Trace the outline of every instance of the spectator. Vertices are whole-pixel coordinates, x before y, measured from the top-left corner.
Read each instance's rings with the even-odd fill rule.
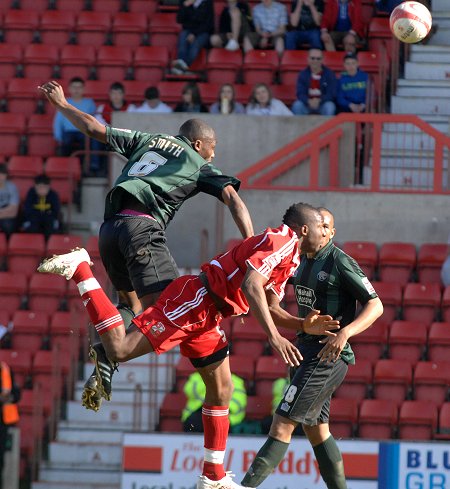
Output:
[[[187,82],[182,91],[182,100],[175,106],[174,112],[183,112],[202,113],[209,112],[207,107],[202,103],[200,91],[198,85],[194,82]]]
[[[177,22],[182,25],[182,30],[179,35],[178,41],[177,52],[178,59],[174,60],[172,64],[172,73],[177,74],[182,74],[188,71],[189,67],[197,57],[202,49],[208,46],[210,36],[214,30],[214,13],[212,0],[180,0],[180,6],[177,15]]]
[[[361,0],[329,0],[325,5],[324,13],[322,18],[321,27],[321,37],[326,51],[335,51],[337,45],[343,44],[344,51],[355,53],[357,44],[362,42],[365,38],[364,25],[362,21],[362,9]]]
[[[367,73],[359,69],[358,60],[356,54],[348,53],[344,57],[344,68],[345,70],[338,81],[337,92],[337,104],[340,112],[347,112],[360,113],[366,111],[366,101],[369,79]]]
[[[219,92],[218,97],[218,101],[212,104],[210,108],[210,113],[217,114],[229,114],[233,113],[237,114],[241,114],[245,113],[245,109],[243,105],[235,100],[235,93],[233,85],[228,83],[222,85]]]
[[[172,108],[160,100],[159,95],[159,91],[157,87],[151,86],[146,89],[144,95],[144,101],[141,105],[137,106],[131,104],[128,109],[128,112],[151,113],[172,113]]]
[[[62,156],[68,156],[76,150],[84,150],[85,146],[85,137],[67,118],[63,116],[61,112],[56,112],[53,124],[53,129],[54,137],[59,147],[59,154]],[[68,89],[70,96],[67,100],[78,109],[91,115],[95,115],[96,109],[94,101],[90,98],[84,98],[84,92],[85,84],[83,79],[79,77],[75,77],[70,80]]]
[[[60,200],[58,195],[50,186],[50,178],[44,174],[36,176],[34,186],[29,189],[25,201],[23,211],[23,218],[22,231],[32,233],[44,233],[46,238],[60,230]]]
[[[211,36],[210,43],[212,47],[220,48],[225,47],[226,50],[234,51],[238,50],[242,41],[246,34],[254,30],[250,9],[247,1],[228,0],[228,5],[224,7],[221,13],[219,23],[219,32]]]
[[[244,38],[243,46],[245,52],[251,51],[255,48],[267,49],[271,48],[275,48],[280,57],[284,50],[284,37],[288,20],[286,7],[281,3],[271,0],[261,0],[261,3],[255,6],[253,10],[253,20],[256,32],[249,32]]]
[[[405,0],[375,0],[375,6],[378,11],[386,12],[390,14],[394,9],[396,7]]]
[[[290,109],[279,99],[273,98],[271,90],[266,84],[259,83],[254,86],[248,105],[245,112],[250,115],[280,115],[289,116],[293,115]]]
[[[194,372],[189,377],[183,389],[187,399],[186,407],[183,410],[181,419],[183,423],[184,432],[203,432],[202,409],[204,402],[206,392],[206,388],[202,378],[199,372]],[[244,420],[246,411],[247,399],[247,394],[244,380],[235,374],[231,374],[234,389],[229,407],[229,418],[231,431]]]
[[[0,163],[0,230],[5,233],[8,238],[16,230],[17,222],[17,217],[20,201],[19,194],[16,185],[12,182],[8,180],[8,173],[6,163]]]
[[[446,287],[450,285],[450,236],[449,234],[448,241],[448,255],[442,266],[441,271],[441,279],[444,286]]]
[[[308,57],[308,67],[300,72],[297,81],[297,98],[292,107],[293,114],[300,115],[318,114],[323,115],[334,115],[336,110],[335,104],[336,86],[336,79],[334,73],[328,68],[322,64],[323,55],[321,50],[317,49],[310,49]]]
[[[308,44],[310,48],[322,49],[322,45],[320,27],[324,6],[323,0],[293,0],[292,5],[292,11],[290,15],[290,24],[293,29],[286,33],[286,49],[291,50],[300,49],[300,44]]]

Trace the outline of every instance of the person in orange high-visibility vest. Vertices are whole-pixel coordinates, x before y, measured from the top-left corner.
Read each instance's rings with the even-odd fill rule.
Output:
[[[20,398],[20,391],[18,387],[14,382],[13,375],[8,365],[4,362],[0,362],[0,405],[1,411],[0,434],[0,489],[2,489],[3,478],[4,456],[7,444],[9,426],[16,424],[19,420],[19,415],[17,403]]]

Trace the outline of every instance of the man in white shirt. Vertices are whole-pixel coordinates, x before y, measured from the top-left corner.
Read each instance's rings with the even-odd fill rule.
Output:
[[[152,86],[147,88],[144,95],[144,102],[138,106],[131,104],[127,111],[129,112],[152,113],[172,113],[172,108],[166,104],[162,102],[159,98],[159,92],[157,88]]]

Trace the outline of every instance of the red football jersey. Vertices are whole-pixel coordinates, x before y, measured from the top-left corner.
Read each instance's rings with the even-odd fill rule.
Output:
[[[202,270],[206,273],[212,291],[228,304],[229,309],[224,312],[226,316],[245,314],[249,309],[248,303],[240,287],[248,267],[252,268],[263,275],[268,281],[264,289],[273,291],[281,301],[283,297],[286,281],[292,276],[299,265],[298,237],[289,227],[284,224],[274,229],[268,228],[262,233],[246,239],[226,253],[217,256],[207,264],[202,265]]]

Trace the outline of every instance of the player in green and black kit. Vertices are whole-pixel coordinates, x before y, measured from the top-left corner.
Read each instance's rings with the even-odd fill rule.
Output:
[[[337,334],[326,337],[309,335],[299,331],[297,344],[303,359],[275,413],[268,439],[258,453],[242,482],[244,487],[257,487],[266,479],[283,458],[289,445],[294,430],[300,422],[313,448],[322,477],[329,489],[347,489],[341,453],[329,429],[329,411],[331,396],[344,379],[349,365],[355,363],[354,355],[347,340],[368,328],[383,312],[382,304],[371,284],[354,259],[335,246],[331,238],[334,234],[334,219],[330,211],[320,208],[323,219],[322,234],[313,229],[306,229],[307,237],[303,239],[301,262],[293,281],[298,307],[299,317],[303,317],[312,310],[320,310],[321,314],[328,314],[341,323]],[[290,327],[289,322],[281,316],[275,323],[279,326]],[[357,300],[363,306],[361,311],[355,319]]]
[[[216,143],[215,131],[201,119],[190,119],[181,126],[177,136],[162,134],[149,134],[127,129],[116,129],[102,124],[93,117],[75,108],[67,102],[62,87],[53,80],[39,87],[51,103],[85,135],[107,144],[109,149],[129,159],[106,199],[105,220],[100,230],[99,248],[102,259],[108,274],[119,295],[120,311],[125,323],[129,324],[134,315],[154,304],[165,287],[178,276],[177,267],[166,245],[165,228],[184,201],[201,192],[212,195],[226,204],[243,237],[253,236],[253,227],[247,208],[237,193],[240,183],[238,179],[225,175],[211,163]],[[109,385],[114,367],[99,346],[95,345],[91,352],[96,364],[100,364]],[[92,376],[84,392],[83,403],[87,408],[97,410],[100,405]]]

